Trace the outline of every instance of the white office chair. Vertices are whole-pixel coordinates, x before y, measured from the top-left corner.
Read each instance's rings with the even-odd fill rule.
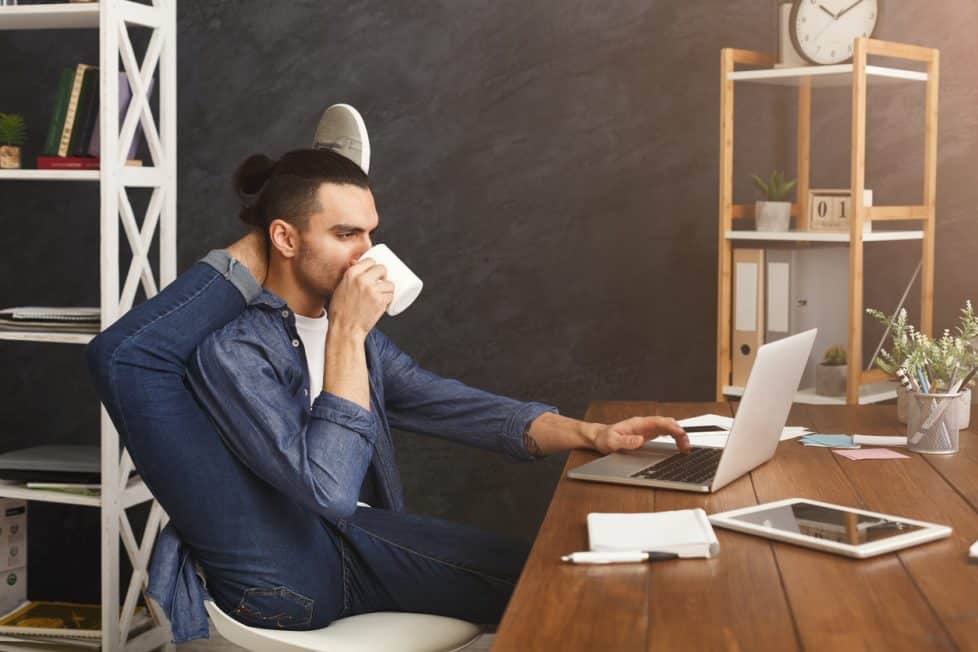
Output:
[[[217,631],[227,640],[237,645],[256,652],[389,652],[394,649],[403,652],[445,652],[462,649],[478,637],[481,630],[477,625],[453,618],[423,614],[392,612],[369,613],[340,619],[321,629],[306,631],[276,630],[252,627],[239,623],[226,614],[212,601],[208,600],[204,604]]]

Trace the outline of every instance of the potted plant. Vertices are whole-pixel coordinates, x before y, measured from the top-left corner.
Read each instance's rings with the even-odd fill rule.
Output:
[[[955,382],[963,380],[968,372],[978,365],[978,351],[975,346],[978,336],[978,319],[970,301],[966,301],[954,333],[946,329],[940,338],[934,339],[916,330],[914,326],[907,323],[907,312],[903,308],[893,319],[878,310],[868,308],[867,312],[885,326],[892,345],[889,350],[881,349],[874,361],[875,366],[885,372],[893,379],[897,379],[896,370],[903,367],[914,380],[923,374],[932,384],[931,391],[947,391]],[[897,386],[897,403],[898,419],[904,424],[909,418],[913,403],[906,388]],[[963,428],[968,428],[970,420],[971,388],[967,387],[959,388],[963,393],[960,399],[960,422]]]
[[[824,396],[837,397],[845,395],[847,386],[847,357],[845,348],[841,346],[832,346],[827,349],[824,355],[823,360],[816,368],[816,394]]]
[[[22,115],[0,113],[0,168],[7,169],[15,169],[20,168],[20,149],[26,141],[26,128]]]
[[[757,231],[789,231],[790,222],[791,202],[783,200],[795,186],[798,180],[785,181],[782,171],[773,171],[769,181],[765,181],[756,174],[752,176],[755,185],[764,195],[767,200],[758,200],[755,204],[755,222]]]

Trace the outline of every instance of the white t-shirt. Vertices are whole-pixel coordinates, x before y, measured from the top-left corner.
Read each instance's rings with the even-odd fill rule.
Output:
[[[295,314],[296,328],[304,346],[310,378],[310,406],[323,389],[325,358],[325,342],[328,329],[328,316],[324,309],[322,316],[313,318]]]

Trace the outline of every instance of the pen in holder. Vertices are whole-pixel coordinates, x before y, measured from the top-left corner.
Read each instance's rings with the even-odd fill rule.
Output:
[[[914,403],[909,415],[907,427],[907,447],[910,451],[929,454],[949,454],[958,452],[959,432],[962,427],[960,409],[950,409],[960,398],[963,393],[935,393],[913,392],[909,395]]]

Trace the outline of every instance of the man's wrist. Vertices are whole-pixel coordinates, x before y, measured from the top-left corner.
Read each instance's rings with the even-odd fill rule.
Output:
[[[349,323],[339,317],[335,318],[330,314],[329,323],[329,328],[327,334],[327,346],[332,338],[337,338],[333,341],[345,340],[354,342],[362,345],[365,341],[368,333],[354,324]]]
[[[597,450],[597,438],[601,428],[604,427],[603,424],[582,422],[581,429],[581,436],[585,443],[583,447]]]

